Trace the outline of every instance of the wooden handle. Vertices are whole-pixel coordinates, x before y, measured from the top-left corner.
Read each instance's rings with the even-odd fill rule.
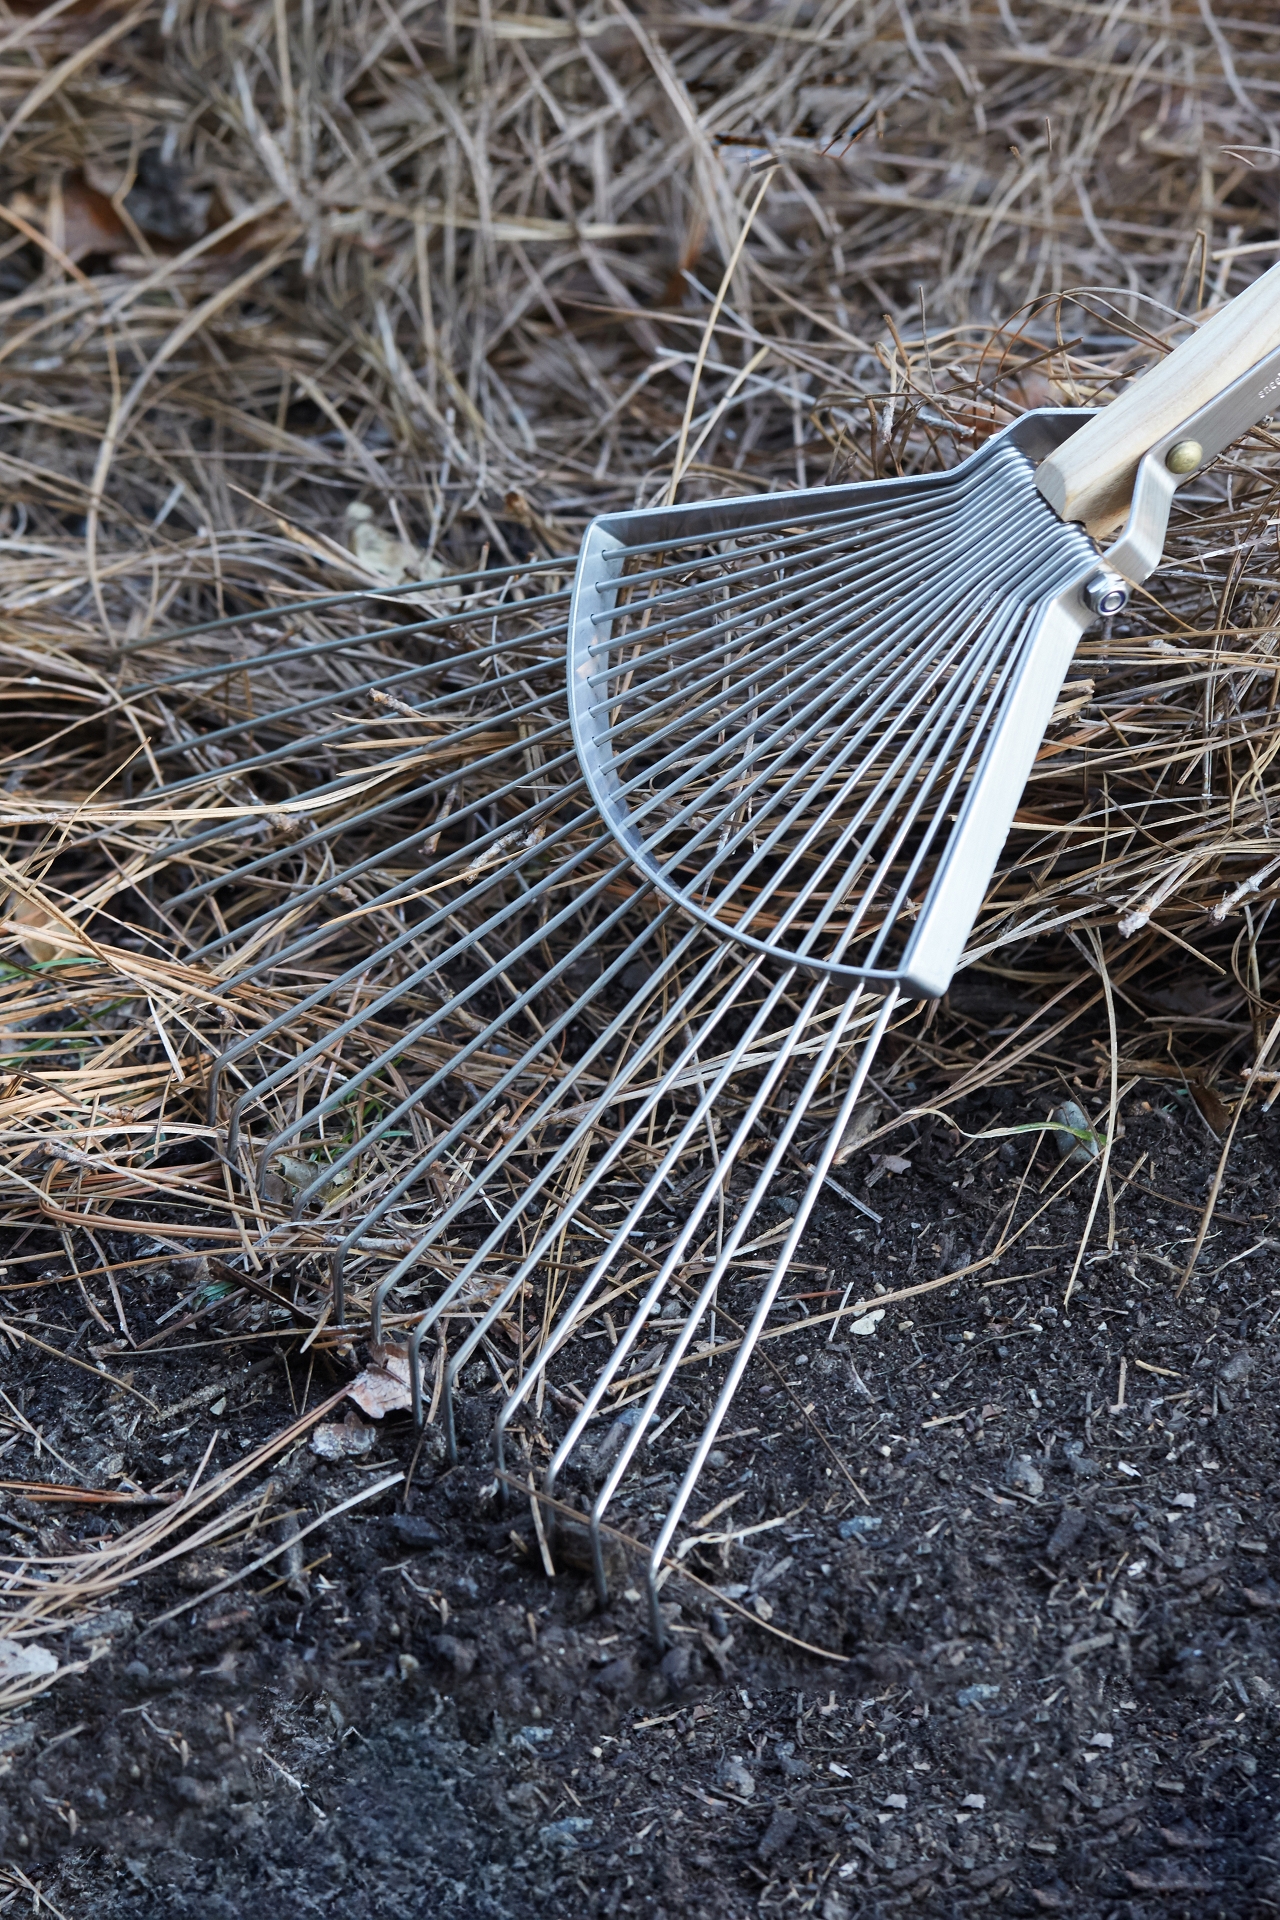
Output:
[[[1082,521],[1096,539],[1122,525],[1127,514],[1138,463],[1150,447],[1280,344],[1280,263],[1276,264],[1200,327],[1195,334],[1142,376],[1046,459],[1037,470],[1037,488],[1065,521]]]

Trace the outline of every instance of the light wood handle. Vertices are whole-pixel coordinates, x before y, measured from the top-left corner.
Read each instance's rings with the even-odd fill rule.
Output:
[[[1063,520],[1084,522],[1095,539],[1105,536],[1125,521],[1138,464],[1149,448],[1280,344],[1280,265],[1276,264],[1200,327],[1197,332],[1142,376],[1046,459],[1037,470],[1037,487]]]

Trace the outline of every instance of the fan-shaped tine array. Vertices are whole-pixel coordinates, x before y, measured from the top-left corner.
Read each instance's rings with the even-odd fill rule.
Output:
[[[678,510],[630,517],[621,542],[601,541],[575,642],[574,711],[594,791],[621,844],[669,896],[722,930],[774,954],[887,984],[898,977],[910,928],[926,905],[949,830],[979,772],[1004,700],[1036,631],[1041,607],[1096,561],[1096,551],[1079,530],[1062,525],[1035,491],[1032,462],[1006,441],[949,473],[880,486],[805,495],[779,508],[776,526],[760,526],[760,501],[744,502],[749,525],[709,536],[699,523],[682,536]]]

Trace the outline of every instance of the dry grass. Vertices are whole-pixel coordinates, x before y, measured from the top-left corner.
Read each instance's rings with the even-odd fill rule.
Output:
[[[136,1230],[141,1252],[199,1254],[188,1311],[219,1307],[246,1337],[325,1314],[335,1245],[350,1238],[348,1308],[363,1316],[390,1275],[405,1320],[467,1255],[440,1237],[424,1270],[412,1254],[535,1095],[557,1141],[606,1083],[566,1045],[548,1043],[498,1106],[505,1061],[481,1036],[493,1010],[448,1015],[435,967],[541,859],[541,839],[505,846],[503,823],[540,807],[538,833],[583,849],[583,917],[548,935],[544,963],[614,912],[604,957],[649,939],[647,972],[666,966],[666,937],[575,812],[560,684],[565,565],[591,512],[661,497],[678,451],[686,497],[945,464],[1025,406],[1099,401],[1276,255],[1280,24],[1251,0],[1220,25],[1207,6],[922,5],[919,0],[636,14],[619,0],[539,13],[147,0],[129,10],[81,1],[5,16],[0,267],[0,660],[3,700],[0,1153],[7,1224],[54,1229],[111,1355],[136,1344],[99,1235]],[[1122,629],[1085,641],[972,945],[972,959],[1070,1023],[1121,1007],[1095,1067],[1113,1105],[1135,1076],[1189,1080],[1229,1103],[1273,1028],[1277,996],[1266,931],[1277,895],[1277,441],[1259,430],[1180,500],[1167,564]],[[926,1077],[933,1108],[1004,1076],[1031,1083],[1080,1063],[1052,1020],[988,1040],[954,1013],[911,1010],[884,1059],[884,1092]],[[637,1087],[662,1071],[653,997],[624,1044]],[[560,1239],[537,1318],[589,1258]],[[154,1563],[151,1519],[118,1563],[121,1580]],[[25,1631],[49,1614],[19,1577]],[[455,1105],[410,1097],[433,1074]],[[707,961],[696,943],[662,992]],[[464,1087],[471,1133],[448,1141]],[[66,1604],[92,1597],[69,1567]],[[508,1361],[526,1355],[522,1307]]]

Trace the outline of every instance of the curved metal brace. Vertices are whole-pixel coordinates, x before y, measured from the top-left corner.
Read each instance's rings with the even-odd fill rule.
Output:
[[[1141,584],[1160,565],[1173,497],[1178,488],[1197,476],[1247,430],[1280,409],[1280,352],[1278,348],[1154,444],[1139,464],[1128,518],[1117,542],[1104,554],[1105,563],[1134,585]],[[1189,465],[1170,458],[1176,451],[1195,456]]]

